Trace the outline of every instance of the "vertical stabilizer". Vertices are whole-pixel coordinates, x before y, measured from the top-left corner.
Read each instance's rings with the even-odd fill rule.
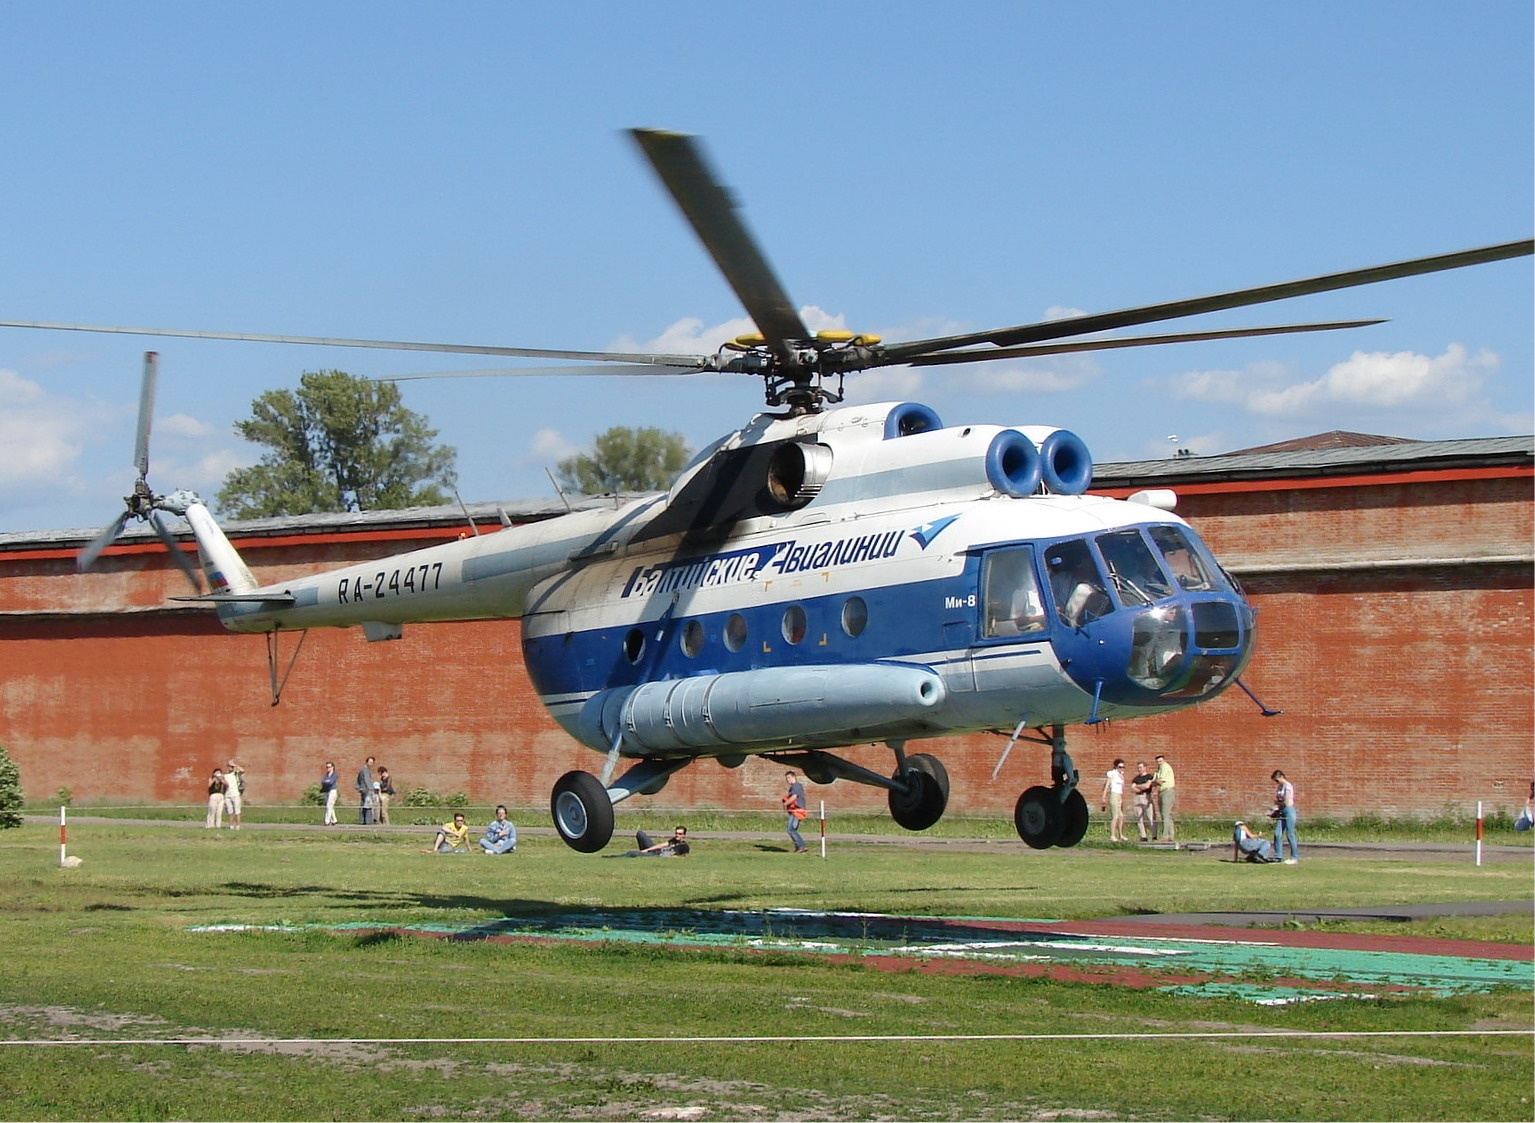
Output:
[[[203,569],[213,594],[229,593],[240,594],[252,592],[257,588],[257,583],[248,568],[204,504],[198,499],[187,504],[184,515],[196,538]]]

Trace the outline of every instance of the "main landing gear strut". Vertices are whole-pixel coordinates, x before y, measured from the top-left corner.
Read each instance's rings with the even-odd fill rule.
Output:
[[[886,742],[895,754],[895,773],[887,777],[824,751],[814,750],[765,754],[766,758],[798,769],[814,783],[829,784],[840,778],[887,789],[890,814],[897,824],[910,831],[923,831],[938,822],[946,808],[950,789],[947,771],[938,759],[928,754],[905,755],[905,741]],[[640,760],[611,785],[585,771],[569,771],[556,782],[551,797],[551,814],[559,836],[574,850],[590,853],[600,850],[610,842],[614,828],[614,805],[635,794],[654,794],[663,788],[672,774],[694,761],[696,756],[669,759],[649,758]],[[726,766],[739,766],[745,756],[720,757]]]
[[[1053,725],[1048,736],[1022,734],[1021,738],[1050,746],[1052,785],[1031,787],[1021,794],[1015,807],[1014,822],[1020,838],[1033,849],[1046,849],[1053,846],[1070,847],[1077,845],[1085,835],[1089,824],[1089,811],[1085,799],[1077,789],[1079,775],[1066,749],[1064,725]]]

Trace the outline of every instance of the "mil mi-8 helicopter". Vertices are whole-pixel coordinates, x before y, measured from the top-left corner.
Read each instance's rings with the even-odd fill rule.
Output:
[[[707,356],[610,353],[1,321],[1,326],[581,360],[581,372],[740,373],[762,378],[769,410],[700,452],[666,493],[260,587],[203,502],[191,492],[155,493],[146,480],[154,363],[147,361],[135,457],[138,478],[125,510],[81,553],[81,568],[92,565],[131,519],[149,521],[197,583],[158,512],[186,518],[211,592],[200,596],[235,633],[359,626],[369,641],[399,638],[406,623],[521,617],[525,666],[545,707],[578,742],[606,756],[600,775],[571,770],[554,784],[550,810],[560,837],[576,851],[597,852],[611,840],[618,801],[659,791],[674,772],[706,757],[732,768],[757,754],[796,768],[817,784],[846,780],[886,789],[892,819],[913,832],[931,828],[946,810],[950,781],[936,756],[905,751],[912,740],[992,730],[1049,746],[1051,780],[1021,793],[1013,820],[1030,847],[1075,846],[1090,818],[1066,744],[1068,726],[1194,707],[1237,684],[1255,649],[1254,610],[1163,490],[1119,500],[1089,495],[1093,462],[1082,441],[1062,428],[944,423],[920,404],[842,405],[846,375],[889,365],[934,366],[1067,352],[1354,327],[1381,321],[1315,323],[1130,337],[1101,337],[1101,332],[1532,254],[1528,240],[1162,304],[903,343],[886,343],[872,334],[808,330],[692,136],[636,129],[631,134],[758,328]],[[832,751],[883,742],[895,756],[889,776]]]

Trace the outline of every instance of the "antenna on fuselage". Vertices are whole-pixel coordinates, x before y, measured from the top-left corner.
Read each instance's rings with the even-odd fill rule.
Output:
[[[546,466],[545,470],[548,477],[557,494],[565,506],[568,512],[572,511],[573,509],[563,490],[550,470]]]
[[[454,496],[459,505],[474,536],[480,536],[480,532],[461,497],[457,488],[454,488]]]

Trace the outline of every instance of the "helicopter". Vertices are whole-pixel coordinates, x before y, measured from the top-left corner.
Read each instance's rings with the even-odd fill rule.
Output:
[[[951,787],[942,761],[911,743],[988,730],[1049,748],[1049,780],[1019,794],[1013,824],[1030,848],[1073,847],[1085,836],[1090,815],[1066,741],[1069,727],[1199,706],[1236,686],[1272,715],[1241,680],[1257,643],[1254,608],[1163,489],[1116,499],[1091,494],[1092,455],[1070,430],[1038,425],[948,424],[920,403],[847,404],[845,377],[884,366],[939,366],[1091,350],[1362,327],[1371,319],[1117,337],[1104,332],[1532,254],[1531,239],[1178,301],[894,344],[868,333],[808,330],[694,136],[640,128],[630,134],[756,326],[707,356],[600,352],[10,321],[0,326],[489,355],[582,362],[577,373],[738,374],[762,379],[766,410],[699,452],[667,491],[270,585],[260,586],[203,501],[192,491],[155,492],[146,478],[156,358],[146,357],[134,462],[138,477],[125,509],[79,555],[91,567],[131,520],[148,521],[196,586],[198,578],[160,515],[180,516],[190,525],[209,592],[181,599],[209,604],[228,631],[267,635],[313,628],[358,626],[368,641],[400,639],[407,623],[521,618],[523,662],[544,707],[573,740],[603,756],[600,771],[569,770],[553,786],[549,809],[558,835],[577,852],[599,852],[612,838],[616,803],[660,791],[676,772],[706,758],[732,769],[757,755],[791,767],[820,785],[845,780],[886,790],[891,818],[905,830],[926,831],[945,814]],[[882,743],[894,757],[888,773],[850,760],[845,749]]]

